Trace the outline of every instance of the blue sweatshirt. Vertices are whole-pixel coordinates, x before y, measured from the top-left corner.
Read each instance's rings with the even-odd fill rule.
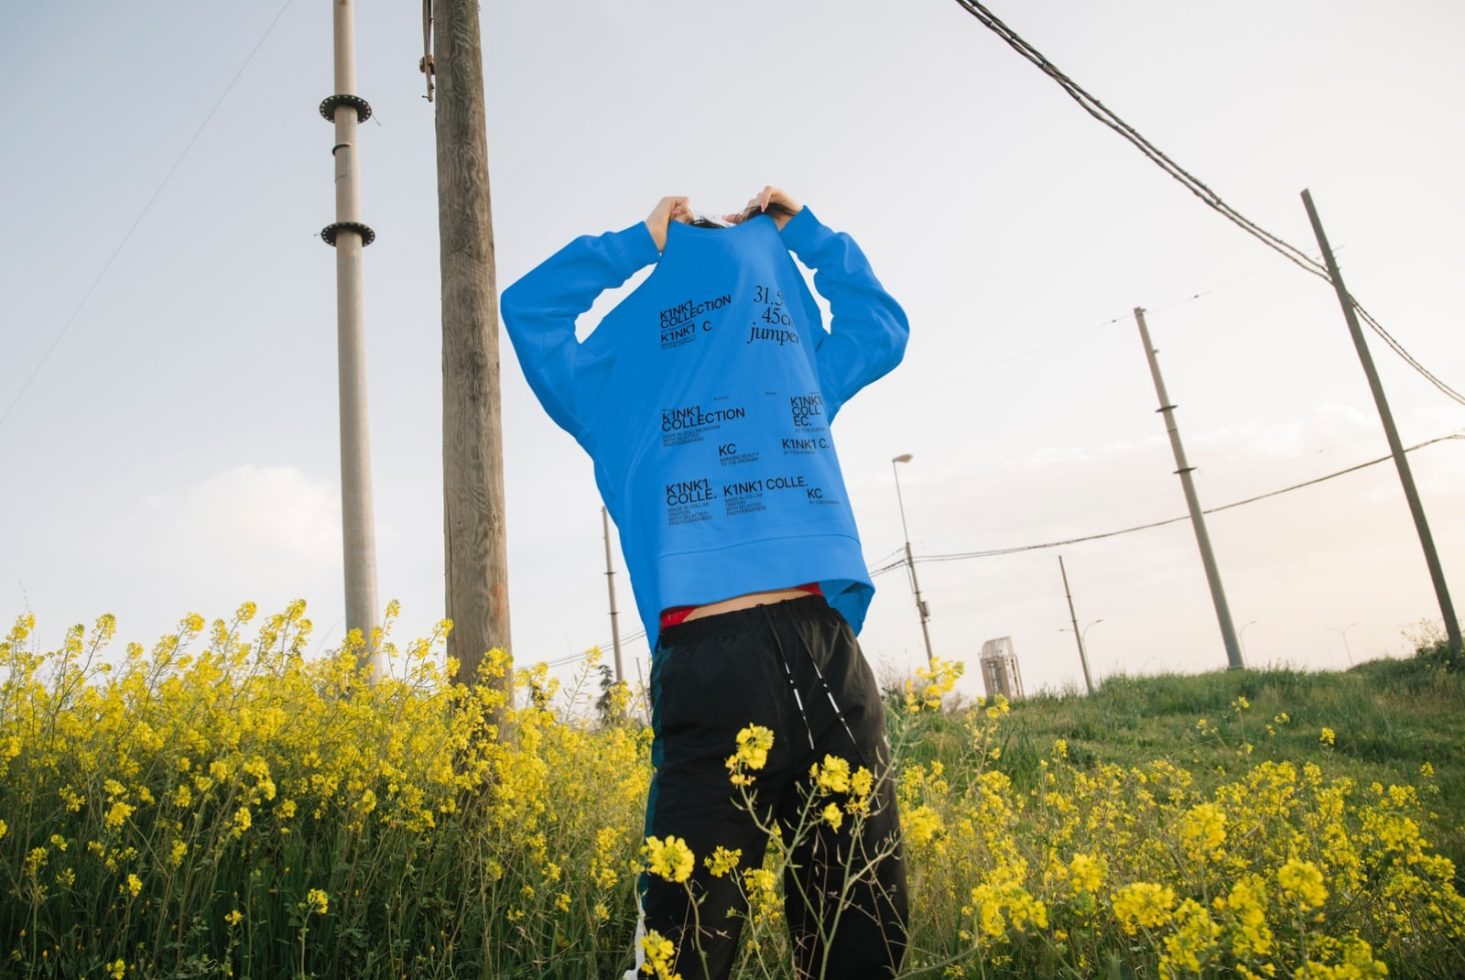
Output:
[[[551,418],[574,437],[591,457],[599,491],[616,526],[649,644],[657,647],[661,610],[818,581],[829,603],[859,632],[873,592],[829,426],[846,400],[901,361],[910,329],[905,313],[879,282],[851,236],[830,230],[805,206],[779,230],[771,215],[761,214],[727,228],[703,228],[672,221],[661,254],[644,222],[598,236],[580,235],[501,293],[501,317],[530,386]],[[652,262],[657,267],[580,342],[574,324],[603,290],[615,287]],[[831,306],[830,330],[792,256],[814,270],[814,286]]]

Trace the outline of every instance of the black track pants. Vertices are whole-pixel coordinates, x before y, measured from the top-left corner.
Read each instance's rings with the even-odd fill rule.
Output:
[[[739,873],[713,877],[703,860],[719,846],[742,851],[739,869],[760,868],[768,840],[739,802],[726,765],[740,730],[753,723],[772,729],[775,739],[765,768],[754,773],[755,807],[765,823],[776,816],[791,841],[810,785],[810,766],[832,755],[847,759],[852,773],[863,765],[876,775],[876,790],[857,840],[852,834],[856,821],[847,814],[838,831],[818,819],[824,804],[849,798],[836,793],[804,817],[806,839],[797,847],[784,878],[785,908],[799,978],[890,978],[899,966],[906,944],[907,899],[889,748],[878,686],[847,622],[818,595],[683,622],[664,631],[651,670],[654,776],[648,800],[645,835],[683,837],[698,861],[690,882],[692,896],[704,899],[694,909],[686,885],[643,873],[640,885],[644,929],[657,931],[677,944],[676,970],[686,980],[728,978],[735,958],[747,903],[738,888]]]

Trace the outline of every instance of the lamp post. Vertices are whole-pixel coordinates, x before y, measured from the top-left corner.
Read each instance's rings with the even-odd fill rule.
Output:
[[[921,596],[916,571],[914,567],[912,552],[900,488],[897,464],[910,462],[913,458],[912,454],[907,453],[892,458],[892,468],[894,475],[905,543],[904,547],[907,565],[921,626],[929,667],[934,661],[928,626],[929,612],[926,604]]]
[[[1255,624],[1258,620],[1252,620],[1241,626],[1239,633],[1239,644],[1244,661],[1247,656],[1245,644],[1245,632],[1248,627]]]
[[[1351,649],[1348,643],[1347,636],[1347,630],[1359,625],[1356,622],[1342,628],[1328,627],[1328,631],[1338,633],[1342,638],[1345,650],[1350,668],[1353,664],[1351,653]]]
[[[1086,641],[1087,630],[1105,620],[1101,618],[1093,621],[1083,627],[1081,631],[1077,631],[1077,623],[1074,621],[1074,629],[1063,627],[1059,628],[1058,632],[1065,632],[1076,631],[1082,666],[1087,691],[1090,695],[1094,694],[1094,687],[1091,677],[1088,663]]]

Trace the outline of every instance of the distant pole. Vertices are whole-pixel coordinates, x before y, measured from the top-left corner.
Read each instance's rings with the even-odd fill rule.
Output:
[[[1206,527],[1202,510],[1191,474],[1194,468],[1188,465],[1173,413],[1175,407],[1170,401],[1165,388],[1142,308],[1136,307],[1134,312],[1160,404],[1159,412],[1163,415],[1183,489],[1185,495],[1226,650],[1229,669],[1243,669],[1244,664],[1236,634]]]
[[[359,629],[365,643],[358,661],[369,668],[373,681],[385,675],[384,653],[371,640],[376,627],[378,606],[366,382],[362,250],[376,238],[372,229],[361,222],[357,176],[358,124],[371,116],[370,103],[356,94],[353,0],[333,2],[334,93],[320,104],[320,113],[335,126],[335,142],[333,147],[336,221],[323,229],[320,236],[336,249],[337,287],[339,419],[344,569],[347,630]]]
[[[1358,624],[1354,622],[1343,628],[1327,627],[1330,632],[1338,633],[1342,639],[1348,661],[1350,667],[1354,665],[1351,655],[1351,649],[1347,639],[1347,630],[1354,627]]]
[[[1086,688],[1089,695],[1094,695],[1094,690],[1083,641],[1083,637],[1078,625],[1063,559],[1060,554],[1059,559],[1061,572],[1072,623],[1078,647]]]
[[[1301,195],[1356,349],[1371,390],[1415,525],[1432,581],[1452,652],[1457,656],[1462,653],[1462,636],[1459,622],[1456,617],[1447,584],[1428,524],[1396,426],[1377,372],[1356,315],[1353,301],[1345,286],[1309,191],[1304,189]]]
[[[614,572],[610,542],[608,512],[603,505],[602,518],[606,565],[606,572],[609,600],[609,609],[612,633],[616,682],[624,681],[621,644],[619,632],[614,582]]]
[[[454,624],[448,651],[459,663],[457,681],[476,684],[479,665],[486,650],[510,647],[510,630],[498,344],[499,335],[483,95],[483,76],[478,0],[434,0],[433,34],[436,87],[436,134],[440,243],[443,379],[444,517],[447,614]],[[512,677],[498,681],[505,692],[512,693]]]
[[[929,666],[935,662],[928,627],[929,609],[921,596],[912,553],[900,489],[897,464],[912,461],[913,455],[907,453],[893,458],[892,463],[905,542],[904,547],[906,562],[913,589],[924,641]]]

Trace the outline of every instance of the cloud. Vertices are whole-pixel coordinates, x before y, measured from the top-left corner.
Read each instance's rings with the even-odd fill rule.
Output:
[[[282,561],[322,566],[338,565],[341,559],[341,513],[337,486],[327,481],[313,481],[295,467],[242,464],[171,493],[148,495],[142,499],[141,518],[151,540],[166,542],[177,558],[227,557],[231,562]]]

